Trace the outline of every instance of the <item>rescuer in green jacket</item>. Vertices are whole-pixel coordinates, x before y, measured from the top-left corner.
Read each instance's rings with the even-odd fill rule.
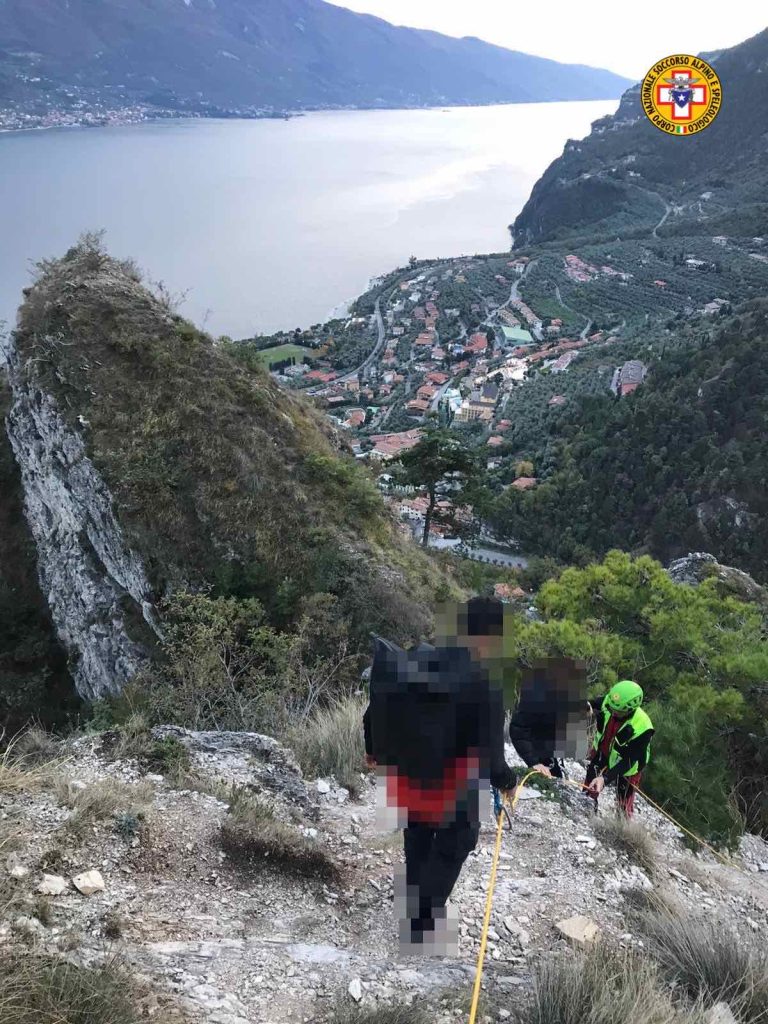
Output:
[[[590,752],[585,783],[595,801],[606,784],[616,782],[618,806],[630,818],[634,810],[635,787],[639,786],[643,772],[650,759],[650,748],[654,729],[650,718],[642,708],[643,690],[637,683],[625,680],[615,684],[604,698],[597,698],[589,702],[597,724],[597,732],[593,748]]]

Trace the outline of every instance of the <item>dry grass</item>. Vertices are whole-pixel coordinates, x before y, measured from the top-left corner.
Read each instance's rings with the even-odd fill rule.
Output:
[[[366,1007],[358,1007],[348,999],[344,998],[333,1012],[329,1019],[327,1024],[428,1024],[430,1018],[423,1009],[416,1006],[397,1004],[388,1006]]]
[[[649,890],[637,887],[623,891],[624,901],[629,913],[639,914],[644,913],[663,913],[677,916],[680,912],[680,906],[669,892],[662,889]]]
[[[331,882],[339,882],[339,868],[330,851],[319,841],[307,838],[296,828],[277,819],[271,807],[241,787],[233,787],[230,793],[229,815],[220,828],[220,844],[233,866],[250,871],[274,868],[290,875],[321,879]]]
[[[24,734],[20,734],[7,743],[0,753],[0,795],[6,795],[40,791],[48,786],[59,774],[61,763],[49,760],[36,763],[34,758],[24,751]]]
[[[658,871],[658,862],[656,844],[645,826],[619,813],[598,819],[595,823],[595,832],[603,842],[628,855],[631,861],[652,877]]]
[[[335,777],[338,783],[357,795],[361,788],[361,773],[365,772],[363,729],[363,718],[366,702],[358,697],[347,697],[318,712],[290,737],[290,743],[304,773],[309,777]]]
[[[29,951],[0,953],[0,1021],[4,1024],[139,1024],[146,1019],[146,997],[151,994],[130,977],[117,960],[112,960],[95,969],[84,968],[71,963],[62,957],[49,955],[36,955]],[[182,1016],[173,1008],[165,1007],[151,1015],[154,1024],[184,1024]],[[151,1003],[157,1003],[153,995]]]
[[[71,808],[73,812],[66,824],[69,831],[77,834],[88,826],[111,818],[116,819],[121,815],[131,815],[138,819],[142,818],[154,797],[154,791],[151,783],[143,782],[136,785],[128,785],[115,779],[107,778],[81,788],[76,786],[72,781],[61,778],[56,783],[56,793],[60,803]]]
[[[61,741],[43,728],[42,726],[32,725],[19,735],[14,748],[16,753],[28,764],[41,764],[60,759],[62,747]]]
[[[701,1012],[677,1007],[661,983],[655,966],[647,960],[628,954],[616,954],[598,945],[585,953],[564,956],[544,962],[537,972],[532,1000],[520,1015],[521,1024],[636,1024],[702,1024]]]
[[[10,818],[0,821],[0,856],[4,857],[14,851],[19,849],[22,844],[22,823],[16,818]]]
[[[97,970],[85,970],[58,958],[20,953],[0,955],[0,1020],[5,1024],[129,1024],[138,1024],[139,1016],[130,982],[115,965],[107,965]]]
[[[50,898],[43,895],[39,895],[35,898],[32,910],[32,915],[42,924],[47,927],[52,926],[54,918],[52,902]]]
[[[763,948],[741,936],[737,936],[717,921],[663,911],[639,914],[638,924],[648,942],[648,946],[669,981],[679,986],[693,999],[710,1006],[720,1002],[727,1003],[741,1024],[768,1024],[768,957]]]
[[[197,792],[214,798],[223,803],[232,803],[234,785],[223,780],[204,775],[192,771],[183,775],[178,781],[178,788]]]

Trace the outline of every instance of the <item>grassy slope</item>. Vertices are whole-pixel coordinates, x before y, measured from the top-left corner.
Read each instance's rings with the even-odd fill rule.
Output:
[[[370,627],[416,636],[428,623],[427,604],[442,581],[433,564],[396,532],[368,475],[341,453],[323,420],[307,403],[281,392],[266,374],[245,369],[143,287],[133,267],[108,258],[95,239],[86,239],[60,260],[44,264],[20,311],[17,343],[25,356],[38,355],[35,371],[44,387],[54,392],[71,424],[84,417],[88,447],[115,496],[121,522],[144,559],[158,597],[178,585],[213,585],[219,592],[258,596],[277,619],[289,620],[303,598],[319,591],[337,595],[361,638]]]

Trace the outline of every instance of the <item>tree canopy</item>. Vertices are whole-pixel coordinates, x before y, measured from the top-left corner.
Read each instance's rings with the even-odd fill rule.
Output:
[[[633,678],[644,687],[647,707],[655,724],[654,752],[645,783],[654,798],[663,802],[681,822],[720,841],[733,841],[746,822],[764,831],[768,822],[760,781],[765,775],[765,700],[761,690],[768,675],[768,650],[763,613],[759,607],[719,593],[716,578],[695,587],[674,583],[660,564],[647,556],[636,558],[614,550],[600,563],[566,570],[559,578],[543,584],[536,601],[541,621],[516,618],[507,643],[511,663],[518,667],[548,655],[566,655],[586,660],[591,695],[597,695],[621,678]],[[507,684],[514,692],[514,674]]]

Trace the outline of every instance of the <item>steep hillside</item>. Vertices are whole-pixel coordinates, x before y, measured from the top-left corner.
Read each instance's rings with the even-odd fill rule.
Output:
[[[316,0],[147,0],[139,4],[110,0],[6,0],[0,7],[0,97],[45,105],[55,93],[58,102],[66,103],[67,89],[93,91],[116,107],[138,101],[176,109],[240,108],[249,109],[355,106],[373,107],[610,98],[619,95],[628,81],[609,72],[577,65],[565,65],[492,46],[475,39],[458,40],[434,33],[402,28]]]
[[[543,425],[537,436],[522,439],[523,453],[549,469],[541,486],[526,494],[507,489],[497,500],[496,525],[505,535],[519,539],[523,547],[569,560],[615,547],[647,551],[665,561],[689,550],[705,549],[765,580],[768,576],[768,547],[765,542],[767,457],[763,424],[768,411],[768,301],[756,300],[715,326],[700,322],[687,329],[680,325],[657,349],[645,385],[634,394],[617,401],[605,388],[603,395],[583,398]]]
[[[7,425],[19,464],[46,597],[59,633],[76,665],[79,690],[89,696],[120,688],[141,666],[162,633],[163,604],[185,589],[245,604],[252,629],[268,626],[289,631],[300,621],[324,615],[326,632],[343,631],[351,655],[374,628],[400,636],[417,636],[428,626],[427,606],[443,582],[431,564],[395,530],[370,479],[339,448],[323,421],[306,403],[283,394],[265,374],[246,369],[170,309],[166,301],[145,289],[133,267],[107,257],[97,238],[86,238],[58,261],[45,263],[20,310],[9,361],[14,402]]]
[[[675,138],[658,131],[641,112],[639,85],[626,92],[616,114],[596,121],[588,139],[568,142],[562,155],[546,170],[511,229],[518,244],[578,237],[625,235],[633,231],[648,232],[671,209],[662,231],[695,234],[697,225],[710,234],[760,235],[768,230],[765,159],[768,121],[768,29],[732,49],[708,55],[723,84],[723,105],[715,123],[694,137]]]

